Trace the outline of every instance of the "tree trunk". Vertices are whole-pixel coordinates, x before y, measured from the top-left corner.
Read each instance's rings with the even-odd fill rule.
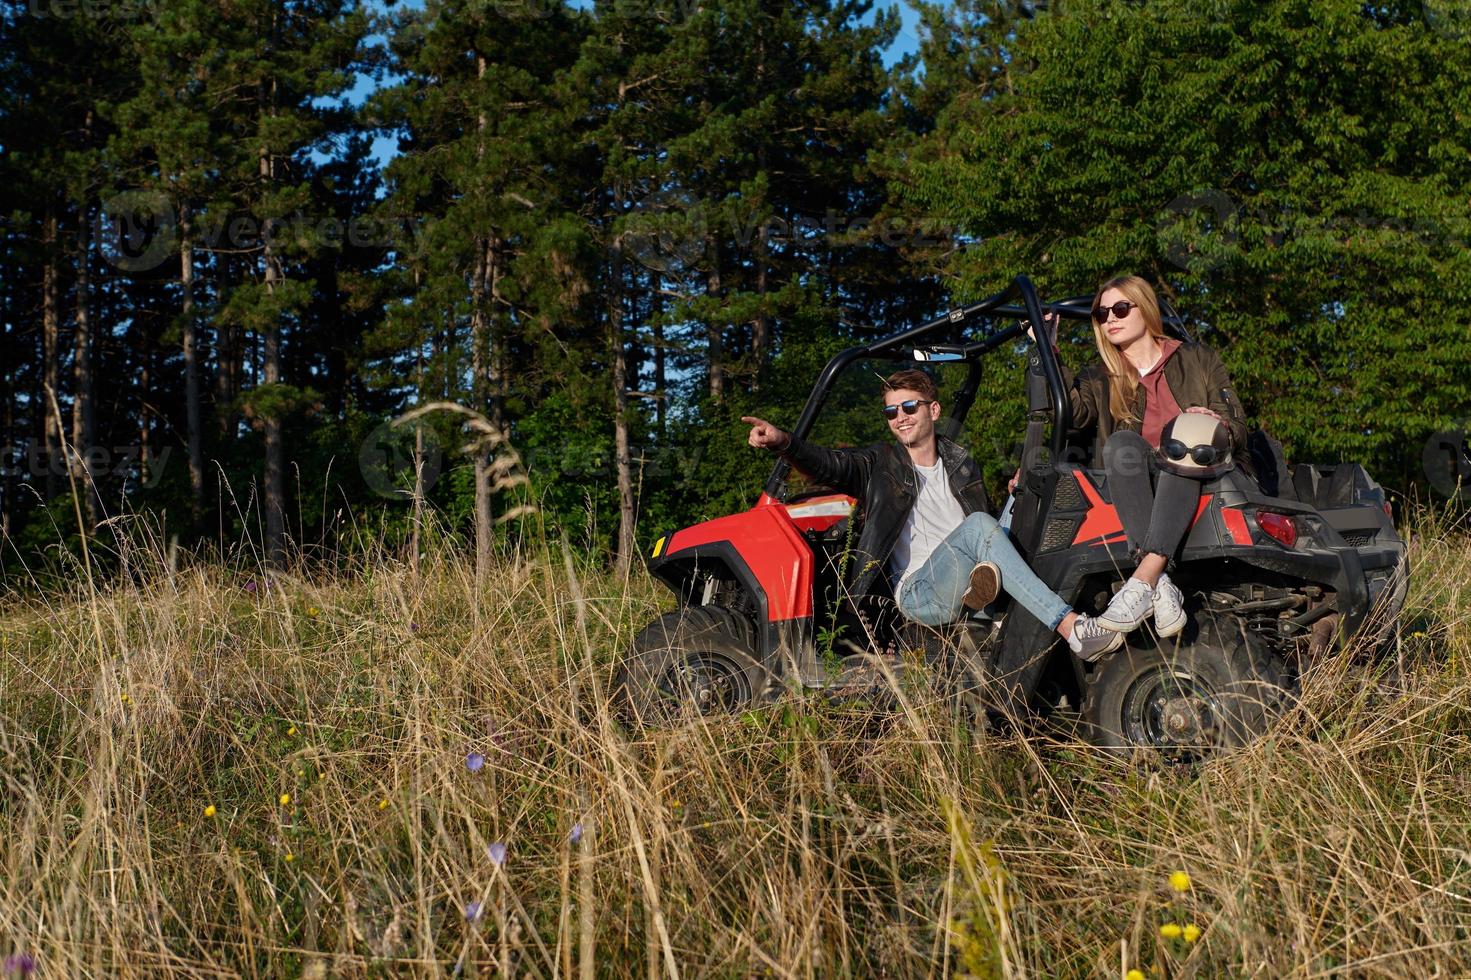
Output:
[[[768,288],[767,247],[767,223],[764,219],[758,227],[754,258],[756,269],[756,290],[758,302],[757,312],[752,324],[752,365],[750,379],[752,391],[759,390],[760,376],[769,340],[770,328],[769,317],[765,305]],[[757,91],[765,91],[766,63],[765,30],[758,30],[757,47]],[[759,136],[756,157],[758,173],[768,176],[768,153],[764,133]],[[761,212],[765,211],[766,201],[762,201]]]
[[[713,313],[707,324],[707,349],[710,398],[717,404],[723,401],[725,386],[725,374],[723,360],[723,325],[718,313]],[[713,299],[719,296],[721,289],[720,259],[717,239],[712,235],[707,235],[706,242],[710,265],[707,277],[706,294]]]
[[[490,276],[488,267],[494,260],[493,245],[477,239],[475,268],[472,284],[472,408],[489,416],[489,354],[490,340],[489,317],[486,311],[486,284]],[[490,477],[491,465],[491,448],[482,440],[477,442],[474,455],[475,495],[476,577],[477,585],[484,584],[489,573],[492,553],[492,516]]]
[[[488,240],[477,238],[475,242],[474,272],[472,282],[472,373],[471,394],[474,410],[491,418],[490,393],[491,316],[488,312],[488,284],[497,275],[492,267],[496,261],[494,236]],[[474,451],[476,568],[476,582],[479,587],[487,580],[491,564],[493,536],[491,496],[491,448],[483,438],[476,442]],[[477,117],[477,162],[484,156],[484,134],[488,126],[487,114],[482,110]],[[487,57],[476,51],[477,82],[482,84],[488,65]]]
[[[273,406],[264,414],[264,470],[263,505],[266,520],[265,547],[266,560],[273,565],[283,565],[286,554],[285,537],[284,450],[279,407]],[[263,370],[262,383],[268,386],[281,384],[281,323],[274,311],[264,330]],[[282,276],[270,234],[262,234],[264,280],[268,297],[274,297]],[[273,177],[271,160],[267,148],[261,147],[259,165],[262,182],[268,185]]]
[[[227,320],[217,322],[215,338],[216,360],[215,410],[218,433],[222,439],[231,439],[236,435],[237,417],[234,405],[239,389],[242,372],[243,345],[239,325]],[[228,254],[218,254],[216,260],[218,266],[216,292],[221,308],[225,305],[227,295],[238,274],[234,257]]]
[[[92,354],[93,342],[90,312],[91,298],[89,270],[90,256],[90,233],[86,205],[78,211],[76,293],[74,351],[74,393],[72,417],[72,471],[80,480],[79,488],[84,496],[84,511],[89,535],[98,522],[96,480],[101,474],[92,473],[89,462],[96,438]]]
[[[0,377],[5,378],[3,434],[0,453],[0,542],[9,538],[16,472],[19,464],[19,444],[15,415],[17,387],[31,352],[29,346],[23,351],[15,336],[19,326],[14,319],[14,280],[8,278],[0,288],[3,303],[0,307],[0,321],[4,334],[0,349]]]
[[[618,574],[626,576],[631,570],[636,547],[635,534],[636,509],[631,469],[631,457],[628,418],[628,364],[623,322],[624,269],[621,239],[615,234],[612,239],[609,316],[613,392],[614,396],[615,456],[616,477],[619,495],[619,521],[616,560]],[[623,211],[622,193],[620,189],[615,192],[615,220]]]
[[[154,355],[155,339],[152,331],[146,321],[139,321],[138,332],[137,390],[138,410],[138,449],[137,464],[139,468],[139,482],[147,485],[152,467],[152,448],[150,418],[153,402],[151,384],[154,375]]]
[[[410,561],[412,573],[417,577],[420,567],[420,553],[424,500],[425,493],[424,470],[425,465],[423,428],[420,424],[415,430],[414,471],[415,475],[412,528],[410,542]],[[425,374],[423,353],[425,340],[416,324],[414,331],[415,387],[418,403],[423,404],[426,400]],[[413,270],[414,286],[414,297],[418,296],[422,286],[422,273],[417,264]]]
[[[666,305],[665,299],[662,293],[662,276],[653,272],[653,306],[652,310],[654,346],[653,356],[654,366],[654,384],[656,419],[656,427],[661,451],[665,448],[664,441],[666,434],[666,416],[668,399],[666,389],[666,365],[665,328],[662,318]]]
[[[769,343],[770,323],[765,304],[768,290],[768,268],[766,258],[766,235],[764,227],[758,234],[756,257],[756,291],[758,299],[758,309],[752,324],[752,352],[753,362],[751,380],[752,391],[759,390],[759,381]]]
[[[53,416],[53,400],[59,405],[59,311],[60,305],[58,235],[58,220],[53,207],[46,214],[43,233],[45,256],[43,272],[43,396],[38,417],[43,433],[46,495],[48,502],[60,493],[58,465],[62,458],[58,435],[62,427],[61,419]]]
[[[180,230],[181,236],[180,274],[182,298],[181,308],[186,390],[186,432],[191,493],[191,519],[196,531],[201,528],[204,506],[204,469],[202,445],[201,396],[197,328],[194,310],[194,269],[191,232],[192,212],[186,204],[181,210]]]

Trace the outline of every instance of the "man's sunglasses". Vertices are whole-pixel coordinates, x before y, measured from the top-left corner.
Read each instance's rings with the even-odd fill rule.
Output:
[[[1110,314],[1115,318],[1122,321],[1137,304],[1127,301],[1119,301],[1107,306],[1101,306],[1094,308],[1091,312],[1095,321],[1100,324],[1107,322]]]
[[[1165,454],[1172,460],[1182,460],[1188,454],[1195,463],[1202,466],[1208,466],[1216,463],[1222,454],[1216,447],[1209,445],[1198,445],[1191,447],[1176,439],[1165,440],[1161,447]]]
[[[916,400],[912,399],[896,404],[883,406],[883,413],[886,418],[891,420],[897,418],[899,410],[902,407],[906,415],[913,415],[918,410],[919,406],[932,404],[933,400]]]

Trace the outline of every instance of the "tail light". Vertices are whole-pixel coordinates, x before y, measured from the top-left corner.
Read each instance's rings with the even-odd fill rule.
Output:
[[[1298,536],[1298,532],[1295,521],[1292,517],[1282,514],[1264,511],[1257,511],[1256,516],[1256,521],[1260,529],[1269,536],[1288,548],[1294,547]]]

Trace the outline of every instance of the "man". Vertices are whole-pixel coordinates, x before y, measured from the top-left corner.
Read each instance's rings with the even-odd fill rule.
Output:
[[[880,593],[880,575],[887,571],[898,607],[907,617],[934,627],[956,620],[962,609],[980,610],[1004,589],[1016,603],[1067,640],[1072,651],[1092,662],[1123,644],[1123,634],[1103,628],[1091,617],[1075,612],[1035,575],[1012,545],[1006,533],[989,514],[979,466],[961,446],[934,431],[942,412],[933,379],[914,369],[898,371],[885,380],[883,411],[896,441],[852,450],[829,450],[810,444],[757,417],[741,418],[752,426],[748,444],[778,453],[815,480],[858,498],[864,509],[864,525],[856,547],[857,569],[850,589],[854,598]]]

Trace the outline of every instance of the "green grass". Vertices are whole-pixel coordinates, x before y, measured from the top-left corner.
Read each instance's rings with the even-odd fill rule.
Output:
[[[1464,976],[1471,972],[1471,540],[1426,523],[1413,541],[1414,581],[1400,639],[1378,664],[1343,655],[1312,670],[1301,703],[1260,743],[1197,769],[1123,766],[1063,737],[976,735],[917,693],[889,712],[788,695],[766,710],[629,738],[611,722],[605,700],[612,663],[636,629],[669,604],[657,585],[576,566],[557,551],[505,556],[480,586],[460,556],[432,552],[414,569],[385,555],[353,563],[336,577],[271,574],[246,565],[180,564],[141,550],[127,584],[11,602],[0,630],[0,954],[33,953],[44,977],[490,975],[545,976],[1122,976],[1130,968],[1157,977]],[[1160,937],[1166,922],[1197,926],[1197,940]],[[1166,881],[1178,869],[1193,883],[1179,894]],[[507,845],[502,867],[486,854],[493,841]]]

